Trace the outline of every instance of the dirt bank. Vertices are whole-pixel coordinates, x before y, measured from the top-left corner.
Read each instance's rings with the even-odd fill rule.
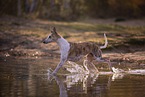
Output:
[[[103,50],[103,56],[109,58],[113,61],[125,61],[130,62],[145,63],[145,24],[144,19],[142,20],[131,20],[117,23],[112,21],[115,21],[111,19],[109,20],[90,20],[75,22],[64,22],[40,20],[31,20],[22,18],[8,17],[1,17],[0,20],[0,55],[1,59],[3,59],[7,57],[18,57],[23,56],[28,57],[36,57],[47,56],[58,57],[60,56],[59,49],[56,43],[51,43],[46,45],[41,42],[47,37],[49,31],[49,27],[52,26],[56,26],[57,29],[61,34],[64,38],[70,42],[89,41],[94,42],[100,45],[104,45],[104,41],[103,32],[107,33],[108,40],[109,44],[107,48]]]

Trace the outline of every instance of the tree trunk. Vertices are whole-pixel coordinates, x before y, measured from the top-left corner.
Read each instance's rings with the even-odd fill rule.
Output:
[[[17,4],[18,8],[18,16],[21,16],[21,0],[18,0],[18,6]]]
[[[67,0],[65,2],[65,7],[63,8],[68,9],[69,7],[69,2],[71,1]]]
[[[33,0],[33,1],[30,8],[29,13],[32,13],[34,11],[35,5],[36,5],[38,0]]]
[[[30,6],[29,8],[30,2],[30,0],[26,0],[26,4],[25,11],[28,15],[29,11],[29,10]]]

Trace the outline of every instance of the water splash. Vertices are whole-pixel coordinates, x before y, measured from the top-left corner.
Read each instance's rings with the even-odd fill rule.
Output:
[[[94,84],[99,77],[99,75],[103,75],[108,76],[108,80],[107,87],[104,87],[109,89],[112,81],[115,81],[117,79],[123,79],[124,76],[128,74],[139,75],[145,75],[145,69],[137,69],[133,70],[129,69],[128,71],[126,70],[121,69],[113,67],[112,68],[113,72],[109,71],[104,71],[93,73],[95,72],[89,72],[88,67],[87,69],[86,61],[83,62],[83,65],[78,65],[78,64],[74,62],[68,61],[68,63],[69,64],[65,65],[66,70],[70,72],[70,73],[66,75],[65,73],[66,79],[62,82],[65,82],[68,89],[72,89],[70,88],[72,87],[77,83],[82,83],[82,87],[83,91],[87,91],[87,87],[88,83],[90,84]],[[60,87],[64,85],[60,85],[60,84],[57,79],[56,79],[53,75],[51,79],[51,73],[54,71],[50,68],[48,71],[48,80],[50,80],[50,81],[54,78],[58,83]],[[98,85],[98,87],[100,91],[100,87]]]
[[[86,61],[83,62],[83,65],[78,65],[78,64],[74,62],[68,61],[68,63],[69,64],[65,65],[66,70],[70,72],[69,74],[59,74],[57,75],[61,75],[65,76],[65,79],[61,79],[57,76],[56,75],[52,75],[50,74],[54,71],[50,68],[48,71],[48,80],[51,81],[52,81],[52,79],[55,79],[58,85],[59,85],[60,91],[60,95],[63,97],[65,96],[63,95],[67,95],[66,87],[68,91],[70,89],[75,86],[74,85],[82,83],[81,84],[80,86],[79,86],[81,90],[82,91],[86,93],[87,93],[88,89],[88,85],[93,85],[98,80],[100,80],[100,76],[98,75],[104,76],[105,76],[105,77],[107,81],[105,83],[101,83],[95,87],[96,91],[100,92],[103,89],[110,89],[111,83],[111,82],[116,80],[117,79],[123,79],[124,76],[128,74],[129,76],[129,74],[140,75],[145,75],[145,69],[137,69],[133,70],[129,69],[130,70],[125,70],[118,68],[112,67],[113,72],[109,71],[93,72],[89,72],[89,69],[87,68]],[[93,67],[94,69],[95,71],[96,69],[94,67],[95,65]],[[63,84],[66,83],[66,85]],[[52,78],[50,77],[52,76]]]
[[[90,73],[88,69],[86,64],[86,60],[84,60],[83,65],[84,66],[76,64],[75,62],[68,61],[68,65],[65,65],[66,69],[71,73],[84,74],[89,74]],[[108,71],[106,72],[107,71],[101,72],[95,72],[96,75],[97,73],[100,74],[120,74],[115,76],[118,76],[126,74],[132,74],[141,75],[145,75],[145,69],[137,69],[133,70],[129,69],[130,70],[126,71],[125,70],[113,67],[112,68],[113,72]],[[97,71],[95,67],[94,69]],[[94,66],[92,63],[93,67],[94,67]]]
[[[125,70],[113,67],[112,68],[113,72],[109,71],[104,71],[98,72],[98,71],[95,66],[96,65],[92,64],[94,69],[94,72],[90,72],[88,68],[87,69],[86,60],[84,60],[83,65],[78,65],[78,64],[74,62],[68,61],[68,64],[63,66],[66,68],[67,72],[68,71],[72,74],[80,74],[78,75],[82,74],[86,74],[84,75],[92,73],[90,74],[98,74],[102,75],[113,74],[115,78],[117,77],[122,78],[123,75],[128,74],[141,75],[145,75],[145,69],[137,69],[133,70],[129,69],[130,70]],[[52,68],[48,69],[48,75],[52,75],[50,74],[54,71],[51,69]]]
[[[112,67],[113,72],[119,74],[119,73],[130,74],[141,75],[145,75],[145,69],[137,69],[133,70],[129,69],[129,71],[126,71],[122,69]]]
[[[65,65],[65,66],[67,70],[68,71],[72,73],[85,74],[89,74],[89,71],[86,65],[81,66],[83,65],[79,65],[74,62],[68,61],[68,65]],[[85,64],[85,61],[84,62]]]

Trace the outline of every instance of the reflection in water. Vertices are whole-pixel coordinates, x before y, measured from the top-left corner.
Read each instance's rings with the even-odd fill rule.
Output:
[[[85,97],[115,97],[119,96],[123,97],[136,97],[137,94],[138,96],[139,97],[145,97],[145,81],[144,70],[145,66],[140,69],[136,69],[140,67],[136,66],[135,70],[123,71],[125,70],[121,71],[121,69],[117,69],[119,67],[116,63],[115,66],[117,67],[115,73],[106,72],[94,73],[73,73],[66,74],[65,75],[66,71],[60,71],[57,76],[51,76],[51,72],[55,69],[55,65],[53,64],[57,64],[60,61],[56,59],[41,58],[43,59],[30,59],[32,60],[24,59],[7,59],[7,61],[0,60],[0,91],[0,96],[3,97],[56,97],[80,97],[78,96]],[[48,69],[51,67],[53,69]]]
[[[101,80],[98,78],[102,78],[97,74],[91,74],[87,75],[83,74],[75,74],[73,75],[67,75],[66,77],[66,81],[65,81],[67,84],[67,88],[71,90],[72,86],[73,88],[75,84],[78,83],[82,83],[82,86],[80,87],[82,90],[81,89],[82,93],[88,94],[86,93],[91,90],[88,89],[96,89],[94,90],[93,91],[97,92],[98,95],[102,89],[109,89],[110,88],[111,80],[112,75],[108,75],[107,78],[108,79],[104,82],[97,82],[100,83],[95,85],[95,83],[99,80]],[[102,85],[106,85],[104,86],[102,88]]]
[[[69,97],[67,95],[67,91],[64,84],[61,80],[62,79],[60,79],[56,76],[53,75],[53,77],[56,81],[59,86],[60,92],[60,97]]]
[[[110,89],[112,79],[114,81],[116,79],[120,79],[124,77],[120,76],[117,74],[110,75],[109,73],[108,75],[104,74],[106,75],[102,74],[104,75],[100,74],[102,75],[96,74],[86,74],[88,75],[84,74],[69,74],[67,75],[60,75],[54,76],[54,75],[52,76],[55,80],[59,86],[60,92],[60,97],[66,97],[68,96],[66,88],[67,89],[71,92],[72,91],[77,93],[78,91],[79,90],[79,93],[83,93],[87,94],[90,91],[95,91],[93,92],[97,95],[101,95],[101,90],[108,89]],[[75,90],[74,88],[76,84],[80,84],[81,86],[80,85],[78,90],[78,87],[75,92],[74,90]],[[61,78],[58,78],[62,76],[65,76],[65,78],[61,79],[63,78],[59,79]],[[48,75],[48,77],[49,79],[51,75]],[[65,82],[67,86],[65,87],[64,83],[65,85]],[[105,82],[104,80],[105,78]],[[97,81],[97,85],[96,83]],[[104,81],[101,81],[102,80]]]
[[[84,67],[77,64],[73,62],[71,62],[69,61],[70,66],[65,66],[67,70],[71,72],[71,74],[65,75],[66,79],[65,77],[64,81],[58,80],[60,79],[56,77],[58,76],[52,76],[54,77],[56,81],[59,86],[60,90],[60,97],[67,97],[67,95],[68,95],[64,84],[66,83],[67,86],[66,86],[69,92],[71,93],[72,91],[77,93],[81,93],[88,94],[89,91],[90,93],[90,91],[96,95],[94,96],[100,96],[102,92],[100,91],[105,90],[107,90],[105,89],[109,90],[111,85],[111,81],[114,81],[118,79],[123,79],[124,75],[131,74],[140,74],[144,75],[145,74],[145,70],[144,69],[140,70],[141,69],[133,70],[125,71],[122,69],[114,68],[114,67],[112,68],[114,72],[107,72],[93,73],[89,73],[87,68],[86,68],[84,64]],[[79,88],[77,87],[76,91],[74,91],[75,89],[73,88],[77,86],[74,85],[80,85]],[[50,74],[51,73],[50,71],[49,71]],[[49,76],[50,75],[49,73],[48,78]],[[60,74],[59,76],[61,76]],[[104,80],[105,78],[105,82]]]

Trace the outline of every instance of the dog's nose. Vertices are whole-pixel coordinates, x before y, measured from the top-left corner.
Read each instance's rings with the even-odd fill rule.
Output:
[[[46,43],[44,40],[43,43]]]

